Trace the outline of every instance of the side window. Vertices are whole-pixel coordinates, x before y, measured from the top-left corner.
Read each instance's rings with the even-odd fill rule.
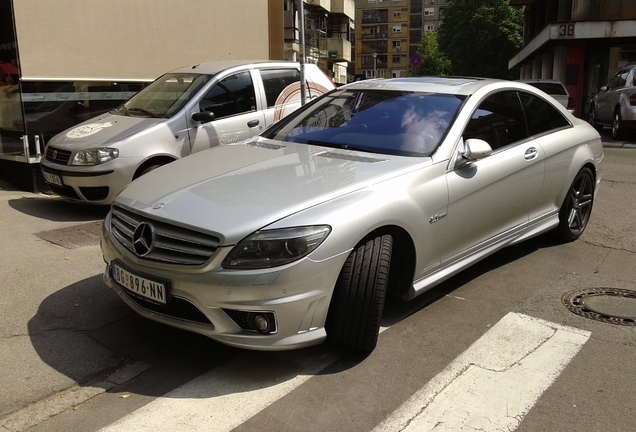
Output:
[[[296,69],[281,69],[277,70],[261,70],[260,72],[263,82],[267,103],[267,107],[270,108],[277,105],[277,101],[284,89],[291,84],[300,81],[300,72]]]
[[[527,118],[529,134],[532,136],[541,134],[551,130],[569,126],[569,121],[563,116],[559,110],[544,100],[531,94],[523,92],[518,92]]]
[[[503,91],[489,96],[480,104],[474,113],[466,127],[463,136],[464,140],[475,138],[481,139],[487,142],[494,150],[524,139],[528,137],[522,106],[516,92],[512,91]]]
[[[256,101],[253,83],[249,72],[243,72],[227,77],[214,85],[202,99],[199,104],[200,111],[206,111],[213,112],[216,118],[221,118],[256,110]]]
[[[625,86],[628,71],[622,70],[623,71],[619,71],[609,82],[607,86],[609,88],[607,89],[612,89]]]

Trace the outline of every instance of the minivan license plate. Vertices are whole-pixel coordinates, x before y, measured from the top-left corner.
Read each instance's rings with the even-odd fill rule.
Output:
[[[62,181],[60,176],[46,172],[47,171],[42,171],[43,176],[45,180],[49,183],[59,186],[63,186]]]
[[[138,296],[142,297],[156,303],[164,305],[167,303],[168,283],[146,278],[128,270],[117,264],[117,262],[113,262],[111,266],[112,278],[120,285],[127,290]]]

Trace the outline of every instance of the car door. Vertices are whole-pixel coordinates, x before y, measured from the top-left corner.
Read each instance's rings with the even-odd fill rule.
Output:
[[[500,91],[486,97],[478,106],[463,131],[462,142],[472,138],[482,139],[491,145],[493,151],[491,155],[459,168],[451,167],[446,174],[449,196],[446,226],[446,237],[443,261],[447,263],[463,258],[495,243],[526,224],[531,210],[536,204],[545,177],[544,153],[541,147],[529,136],[522,106],[517,91]]]
[[[237,142],[251,137],[261,132],[266,125],[263,111],[256,93],[254,82],[253,71],[241,71],[229,75],[216,82],[199,100],[192,111],[188,113],[191,147],[193,153],[221,144]],[[214,119],[210,121],[195,121],[192,117],[193,112],[214,113]]]
[[[598,93],[596,97],[595,114],[598,121],[607,124],[611,124],[614,110],[620,99],[620,94],[619,90],[625,86],[627,76],[629,73],[629,69],[624,69],[615,74],[606,86],[606,90]]]

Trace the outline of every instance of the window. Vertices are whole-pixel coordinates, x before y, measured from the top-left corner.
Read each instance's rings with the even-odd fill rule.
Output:
[[[516,92],[512,91],[503,91],[487,97],[479,106],[473,114],[464,131],[463,136],[464,140],[475,138],[486,141],[494,150],[524,139],[528,137],[524,113],[520,100]]]
[[[435,13],[435,9],[433,8],[425,8],[424,11],[424,15],[427,16],[433,16]]]
[[[401,9],[397,9],[393,11],[393,17],[396,18],[402,18],[402,11]]]
[[[242,72],[237,74],[227,77],[212,87],[199,103],[199,107],[201,111],[213,112],[216,118],[221,118],[256,110],[256,102],[254,88],[249,72]]]
[[[540,98],[524,92],[520,92],[519,94],[527,119],[529,134],[533,136],[542,134],[549,131],[569,126],[570,124],[557,109],[547,102]]]
[[[395,40],[393,41],[392,42],[392,46],[394,51],[398,51],[401,50],[401,40]]]
[[[282,69],[278,70],[263,70],[260,72],[263,81],[268,108],[274,107],[278,98],[286,87],[292,84],[300,81],[300,72],[296,69]]]
[[[402,31],[402,26],[400,25],[393,25],[392,29],[393,33],[401,33]]]
[[[435,26],[433,25],[426,25],[425,27],[425,31],[435,31]]]
[[[619,71],[610,81],[608,84],[608,89],[611,89],[625,86],[628,74],[629,74],[629,69]]]

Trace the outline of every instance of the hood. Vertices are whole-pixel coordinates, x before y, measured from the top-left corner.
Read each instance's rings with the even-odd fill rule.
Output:
[[[259,138],[243,143],[216,147],[179,160],[150,172],[129,184],[117,198],[116,203],[146,214],[151,218],[186,227],[206,231],[219,237],[223,246],[235,244],[248,234],[292,214],[368,186],[415,165],[431,163],[429,158],[398,157],[275,141]]]
[[[91,119],[72,127],[58,134],[47,143],[57,148],[71,151],[76,150],[108,146],[125,139],[134,134],[168,120],[164,118],[153,118],[126,116],[111,114],[107,113]]]

